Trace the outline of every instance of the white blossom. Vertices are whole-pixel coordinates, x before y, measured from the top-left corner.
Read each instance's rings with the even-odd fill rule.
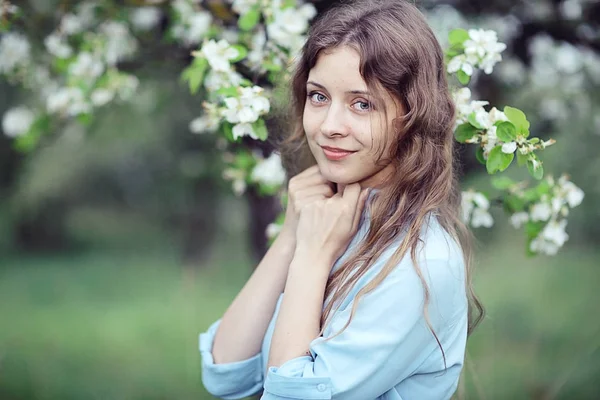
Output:
[[[48,52],[54,56],[62,59],[69,58],[73,54],[73,50],[67,41],[65,37],[55,32],[47,36],[44,41],[44,44]]]
[[[510,141],[512,142],[504,143],[502,146],[502,152],[507,154],[511,154],[515,152],[517,147],[517,145],[515,141]]]
[[[123,23],[115,21],[107,21],[100,25],[99,30],[104,36],[105,44],[104,53],[104,57],[107,64],[112,66],[119,62],[132,56],[137,50],[138,45],[136,40],[131,34],[127,26]]]
[[[232,10],[238,14],[240,15],[244,15],[250,11],[254,6],[258,4],[258,0],[229,0],[232,4]]]
[[[85,78],[89,79],[94,80],[103,74],[104,70],[104,64],[90,53],[88,52],[82,52],[78,54],[76,61],[69,65],[69,74],[76,77],[81,78]]]
[[[2,16],[2,12],[4,11],[8,14],[14,14],[18,12],[19,8],[15,5],[12,4],[5,0],[4,1],[0,1],[0,17]]]
[[[476,112],[479,110],[484,110],[483,107],[489,103],[487,101],[483,101],[471,100],[471,92],[469,88],[465,87],[460,89],[459,89],[453,93],[453,97],[457,108],[457,125],[467,122],[468,117],[471,113]]]
[[[550,205],[546,202],[535,203],[530,210],[531,221],[545,221],[549,220],[552,215],[552,209]]]
[[[12,72],[16,67],[28,64],[30,56],[30,44],[26,37],[18,33],[12,32],[6,32],[0,39],[0,73],[5,73]]]
[[[279,45],[290,50],[291,53],[295,53],[300,50],[306,39],[303,34],[308,30],[309,22],[316,14],[316,10],[312,4],[306,4],[298,9],[292,7],[281,10],[276,9],[273,14],[275,20],[267,25],[267,31],[269,38]]]
[[[245,191],[247,186],[246,181],[246,175],[245,171],[232,168],[226,168],[223,172],[223,179],[232,181],[232,188],[236,196],[241,196]]]
[[[481,193],[472,191],[463,191],[461,200],[462,204],[462,217],[464,222],[476,228],[479,227],[492,227],[494,222],[493,218],[489,212],[490,203],[486,196]]]
[[[582,203],[584,196],[584,192],[572,182],[567,180],[566,176],[562,176],[558,181],[561,193],[563,193],[570,208],[574,208]]]
[[[456,56],[452,58],[448,64],[447,68],[447,72],[452,74],[462,70],[466,75],[471,76],[473,75],[474,69],[473,65],[468,59],[466,55],[462,54]]]
[[[186,0],[175,0],[170,4],[179,16],[171,30],[172,35],[176,38],[181,40],[184,44],[188,46],[199,43],[207,34],[212,22],[212,17],[210,13],[202,10],[196,10],[191,2]]]
[[[68,13],[61,18],[60,27],[59,29],[61,33],[67,35],[71,35],[79,33],[84,30],[84,26],[80,17],[72,13]]]
[[[223,39],[218,42],[211,40],[205,42],[201,48],[201,52],[207,60],[213,70],[223,72],[231,70],[230,60],[236,58],[239,54],[237,50],[231,46],[226,40]]]
[[[564,219],[559,222],[552,220],[548,222],[542,231],[537,237],[533,239],[530,245],[530,250],[537,253],[551,255],[555,255],[560,247],[562,247],[568,239],[568,234],[564,231],[568,220]]]
[[[269,240],[273,239],[281,232],[282,226],[282,225],[275,223],[271,223],[267,226],[266,231],[266,236]]]
[[[471,224],[474,228],[480,227],[484,227],[488,228],[492,227],[494,222],[490,213],[486,210],[479,208],[474,208],[472,217]]]
[[[519,228],[525,223],[529,221],[529,214],[526,212],[518,212],[516,213],[515,213],[511,216],[510,221],[513,227],[517,229]]]
[[[209,70],[204,81],[205,88],[209,91],[215,91],[224,87],[237,87],[241,84],[243,77],[237,72],[230,68],[229,70],[225,71],[219,71]]]
[[[268,158],[260,160],[252,170],[251,179],[255,182],[270,186],[281,186],[285,181],[286,174],[283,168],[280,156],[273,152]]]
[[[239,98],[233,97],[229,97],[224,100],[226,108],[222,112],[222,116],[230,123],[250,124],[257,121],[260,116],[269,112],[270,108],[270,104],[268,99],[262,95],[263,91],[261,87],[255,86],[251,88],[242,87],[239,90],[241,94]],[[246,135],[254,137],[254,130],[248,129],[245,125],[237,129],[240,134],[243,130]]]
[[[31,110],[24,106],[20,106],[18,107],[12,108],[5,112],[2,122],[2,128],[6,136],[15,137],[22,135],[28,132],[35,119],[35,115]]]
[[[188,44],[199,43],[204,37],[208,31],[212,22],[212,18],[210,14],[206,12],[196,12],[189,18],[188,23],[189,27],[185,36],[185,39]]]
[[[104,105],[112,101],[115,96],[115,92],[112,90],[104,88],[98,88],[92,92],[90,98],[93,105],[99,107]]]
[[[490,74],[492,72],[494,65],[502,59],[500,53],[506,49],[506,44],[498,42],[496,32],[492,30],[471,29],[468,31],[469,37],[464,43],[465,50],[464,52],[467,57],[476,57],[479,61],[478,63],[479,67],[483,69],[486,74]]]
[[[129,74],[122,77],[119,87],[119,97],[123,100],[127,100],[131,98],[136,91],[139,86],[139,79],[134,75]]]
[[[50,95],[46,100],[46,108],[49,113],[60,113],[69,116],[74,116],[91,111],[91,106],[85,99],[82,90],[76,87],[63,87]]]
[[[221,121],[220,112],[217,106],[211,103],[203,102],[204,114],[190,122],[189,128],[191,132],[195,133],[214,132],[219,126]]]
[[[249,123],[239,123],[235,125],[234,125],[232,129],[233,139],[236,140],[241,137],[246,136],[248,136],[255,140],[258,140],[259,138],[255,132],[251,124]]]
[[[131,22],[135,28],[141,31],[147,31],[152,29],[157,26],[160,21],[161,17],[161,12],[158,7],[150,6],[144,6],[140,7],[136,7],[131,13],[131,17],[130,18]]]

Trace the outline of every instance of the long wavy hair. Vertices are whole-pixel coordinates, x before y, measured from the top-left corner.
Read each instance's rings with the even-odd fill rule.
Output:
[[[444,352],[431,324],[427,313],[430,294],[427,283],[417,261],[417,250],[420,240],[421,228],[431,213],[435,214],[441,225],[462,248],[466,269],[466,289],[469,302],[469,335],[483,317],[484,309],[473,292],[471,278],[472,257],[471,250],[472,236],[460,217],[461,194],[455,170],[454,138],[455,108],[447,83],[442,49],[420,11],[410,2],[403,0],[363,0],[344,4],[336,7],[323,14],[312,26],[305,44],[296,62],[291,84],[291,100],[288,118],[292,125],[278,147],[289,177],[316,163],[308,146],[302,122],[307,93],[306,84],[310,70],[314,67],[320,54],[342,46],[349,46],[360,54],[360,73],[371,92],[386,91],[402,104],[403,114],[396,117],[392,125],[393,138],[385,162],[391,162],[395,168],[394,176],[399,177],[386,183],[369,205],[370,225],[367,235],[357,248],[329,278],[324,296],[328,301],[321,318],[321,334],[335,308],[339,306],[351,289],[388,247],[403,234],[399,247],[377,276],[357,293],[348,321],[338,334],[348,326],[353,317],[360,298],[377,287],[408,252],[423,286],[425,301],[424,312],[425,318],[445,358]]]

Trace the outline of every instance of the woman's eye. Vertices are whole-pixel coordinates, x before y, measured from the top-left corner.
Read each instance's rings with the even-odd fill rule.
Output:
[[[318,103],[321,103],[326,101],[327,99],[327,97],[320,93],[316,92],[313,92],[308,95],[311,101]]]
[[[358,101],[354,103],[355,108],[360,111],[368,111],[373,108],[370,102],[360,101]]]

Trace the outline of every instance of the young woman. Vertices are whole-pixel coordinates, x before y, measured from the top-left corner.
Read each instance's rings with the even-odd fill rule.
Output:
[[[460,193],[453,167],[454,108],[446,81],[442,50],[420,12],[408,0],[372,0],[343,5],[328,12],[314,24],[298,61],[291,86],[294,127],[281,150],[294,175],[289,182],[289,200],[283,230],[225,314],[200,337],[204,386],[214,395],[224,398],[241,398],[263,391],[262,399],[440,400],[450,398],[456,389],[463,363],[467,336],[483,312],[470,287],[468,233],[459,217]]]

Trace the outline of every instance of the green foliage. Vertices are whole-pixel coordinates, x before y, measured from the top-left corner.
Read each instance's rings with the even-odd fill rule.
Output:
[[[456,74],[457,78],[461,84],[467,86],[470,81],[471,77],[462,70],[458,70]]]
[[[479,129],[478,129],[470,123],[464,123],[459,125],[455,131],[454,134],[456,140],[461,143],[466,143],[466,141],[474,137],[478,133]]]
[[[491,182],[493,186],[494,187],[499,190],[505,190],[509,188],[515,184],[513,180],[506,176],[498,176],[492,178]]]
[[[17,137],[13,142],[13,148],[20,152],[27,153],[33,150],[37,145],[41,138],[46,132],[50,130],[51,125],[52,121],[49,115],[43,114],[34,121],[29,130],[26,134]]]
[[[462,46],[465,41],[469,39],[469,35],[467,31],[467,30],[460,28],[456,29],[453,29],[449,34],[449,42],[451,46]]]
[[[517,132],[514,124],[510,122],[503,121],[496,124],[497,128],[496,133],[498,139],[504,142],[509,142],[514,141],[517,137]]]
[[[247,13],[241,16],[238,21],[238,27],[243,31],[249,31],[253,29],[259,22],[261,17],[260,6],[256,5],[250,9]]]
[[[192,94],[196,94],[198,91],[203,81],[206,72],[208,67],[208,61],[203,57],[196,57],[191,65],[184,69],[182,73],[181,78],[184,82],[188,82],[190,90]]]
[[[514,153],[507,154],[502,151],[502,146],[499,145],[494,147],[490,152],[487,159],[486,166],[488,173],[492,174],[503,171],[510,165],[514,157]]]
[[[532,154],[528,160],[527,161],[527,167],[529,172],[531,176],[538,180],[542,179],[544,174],[543,166],[541,161],[534,155]],[[534,159],[537,164],[536,166],[534,163]]]
[[[247,48],[244,46],[240,44],[235,44],[231,46],[231,47],[235,49],[238,53],[237,57],[234,58],[230,60],[231,64],[239,61],[243,59],[247,56],[248,52]]]
[[[260,118],[256,121],[256,122],[252,124],[254,131],[260,140],[264,141],[268,138],[268,133],[264,119]]]
[[[530,124],[525,115],[522,111],[514,107],[506,106],[503,111],[507,117],[514,125],[516,129],[518,134],[522,135],[527,138],[529,136],[529,132]]]

